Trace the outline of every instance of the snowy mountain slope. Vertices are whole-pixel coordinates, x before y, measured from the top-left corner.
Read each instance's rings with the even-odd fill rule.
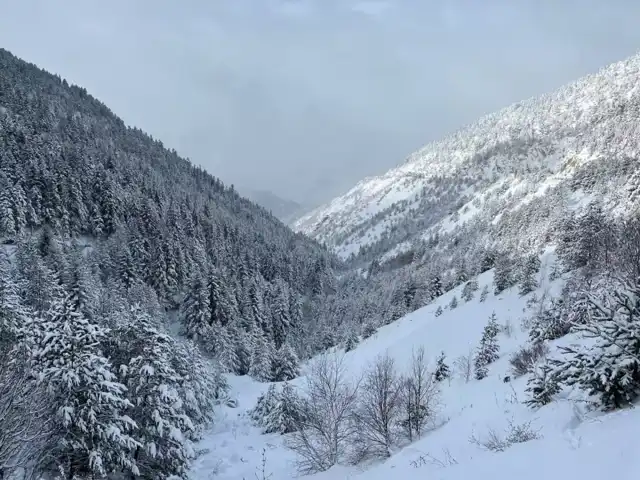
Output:
[[[380,176],[364,179],[344,195],[298,219],[293,228],[334,246],[344,257],[357,253],[361,246],[371,247],[380,255],[404,242],[414,242],[427,232],[445,231],[477,217],[492,225],[500,224],[502,212],[516,210],[551,189],[564,190],[560,196],[569,197],[581,188],[611,201],[611,208],[637,201],[638,176],[634,169],[639,150],[640,91],[636,85],[640,70],[640,54],[610,66],[596,74],[586,77],[551,94],[521,102],[485,117],[442,140],[431,143],[408,157],[404,163]]]
[[[405,373],[413,348],[424,346],[432,369],[436,357],[444,350],[451,366],[455,358],[476,348],[488,318],[495,311],[500,324],[511,323],[511,335],[499,334],[500,358],[490,368],[488,377],[480,381],[472,379],[467,383],[458,376],[442,383],[439,417],[444,423],[415,442],[395,452],[388,460],[363,467],[336,466],[311,478],[333,480],[351,478],[370,480],[436,478],[450,480],[466,480],[470,478],[491,478],[495,480],[557,478],[601,479],[607,473],[621,479],[639,478],[640,467],[632,437],[640,426],[640,413],[632,410],[605,415],[584,412],[580,403],[565,395],[558,401],[535,411],[523,405],[526,376],[505,384],[502,378],[510,373],[509,356],[527,341],[527,333],[519,329],[520,319],[524,318],[528,297],[520,297],[514,288],[496,296],[490,294],[484,303],[478,297],[451,310],[447,307],[454,295],[460,298],[459,288],[447,293],[431,304],[379,329],[377,333],[345,355],[348,371],[356,377],[380,355],[387,353],[394,359],[399,370]],[[215,428],[200,445],[208,450],[194,465],[191,477],[197,480],[210,478],[223,479],[261,478],[263,451],[266,463],[264,475],[279,479],[296,478],[295,454],[283,446],[283,436],[262,434],[241,413],[254,406],[257,396],[268,387],[243,377],[231,377],[231,383],[240,402],[239,408],[223,411]],[[485,451],[470,441],[471,435],[483,440],[493,429],[501,435],[510,422],[519,425],[528,422],[541,438],[513,446],[500,453]],[[539,296],[545,291],[553,295],[559,293],[563,282],[559,280],[550,283],[545,281],[535,294]],[[480,288],[492,284],[494,274],[490,271],[478,277]],[[441,317],[433,315],[440,306],[445,310]],[[559,344],[571,343],[575,338],[565,337]],[[303,386],[305,378],[298,378],[292,383]]]

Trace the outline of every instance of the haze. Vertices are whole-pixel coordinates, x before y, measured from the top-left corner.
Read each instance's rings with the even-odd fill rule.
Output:
[[[380,173],[402,161],[411,151],[485,114],[519,100],[545,92],[630,55],[640,47],[640,5],[630,0],[433,0],[360,1],[352,0],[204,0],[182,1],[0,0],[0,45],[19,56],[86,88],[130,124],[138,126],[242,191],[260,188],[311,206],[343,192],[365,176]]]

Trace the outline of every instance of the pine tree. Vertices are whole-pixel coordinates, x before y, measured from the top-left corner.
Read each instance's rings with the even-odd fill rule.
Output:
[[[540,407],[550,403],[555,395],[560,391],[559,385],[553,374],[550,365],[544,364],[535,368],[532,377],[528,380],[526,391],[530,397],[524,402],[529,406],[533,408]]]
[[[488,284],[487,286],[486,283],[481,292],[480,297],[479,299],[481,303],[485,301],[486,301],[487,298],[489,294],[489,289]]]
[[[500,329],[497,323],[497,318],[494,312],[491,316],[488,323],[484,328],[483,335],[474,360],[475,379],[480,380],[486,377],[488,373],[488,365],[492,363],[498,359],[499,346],[497,340]]]
[[[299,361],[297,356],[289,344],[284,344],[276,353],[273,359],[273,375],[272,380],[278,382],[291,380],[295,378],[299,375]]]
[[[541,263],[537,254],[531,254],[525,258],[522,265],[520,266],[518,274],[518,280],[520,288],[519,292],[522,297],[533,291],[538,287],[538,283],[536,279],[536,276],[540,268]]]
[[[210,329],[211,314],[210,311],[210,297],[202,278],[198,273],[195,273],[191,281],[185,298],[182,302],[180,316],[185,335],[189,338],[198,339],[202,339],[207,336]]]
[[[436,368],[434,374],[434,379],[437,381],[442,381],[450,377],[451,374],[449,366],[445,362],[445,353],[441,351],[441,355],[438,358],[436,362]]]
[[[109,331],[90,322],[74,308],[72,296],[68,294],[63,300],[55,304],[44,319],[33,318],[23,329],[21,334],[22,342],[30,345],[33,352],[32,365],[57,407],[56,422],[60,431],[58,442],[52,446],[52,456],[67,476],[96,474],[103,475],[123,469],[137,475],[137,469],[131,455],[139,445],[130,435],[136,424],[125,414],[132,405],[126,398],[126,387],[118,382],[110,363],[103,355],[99,345],[109,336]]]
[[[439,297],[443,295],[443,290],[441,280],[439,276],[434,276],[431,282],[430,288],[430,292],[431,300],[434,300]]]
[[[479,288],[477,280],[473,279],[468,281],[463,288],[461,295],[461,298],[467,302],[473,299],[475,293]]]
[[[451,300],[449,304],[449,308],[452,309],[453,309],[457,308],[458,304],[458,301],[456,296],[454,295]]]
[[[347,352],[351,351],[356,348],[356,347],[359,342],[358,336],[355,331],[356,330],[351,329],[348,334],[347,337],[345,344],[345,352]]]
[[[289,383],[285,382],[282,387],[282,389],[275,397],[275,403],[269,408],[263,421],[263,433],[276,433],[285,434],[295,432],[301,423],[303,413],[301,403],[293,388]]]
[[[435,317],[439,317],[443,312],[442,306],[439,305],[434,314]]]
[[[117,345],[114,354],[122,360],[119,368],[121,381],[128,387],[126,395],[131,404],[128,413],[136,423],[137,427],[133,435],[140,444],[133,455],[141,477],[165,479],[172,475],[185,476],[188,470],[189,462],[194,454],[191,438],[196,427],[184,409],[179,386],[185,382],[184,378],[176,372],[171,363],[171,352],[175,351],[175,341],[168,335],[160,332],[149,316],[137,305],[131,308],[130,322],[112,333]]]
[[[494,281],[495,289],[494,294],[497,295],[503,291],[511,287],[516,283],[517,279],[514,273],[514,261],[508,254],[502,254],[497,257],[494,273]]]
[[[272,381],[273,369],[273,361],[272,344],[266,339],[264,335],[258,335],[254,344],[253,349],[249,374],[253,378],[262,382],[268,382]]]
[[[272,318],[272,329],[275,348],[278,349],[284,344],[291,324],[289,298],[289,294],[286,289],[283,282],[278,282],[277,287]]]
[[[577,331],[585,337],[595,340],[593,344],[580,350],[572,347],[562,347],[561,351],[566,358],[550,360],[554,368],[553,374],[565,385],[578,387],[584,390],[591,396],[597,397],[603,409],[608,410],[619,408],[632,404],[640,395],[640,283],[625,285],[620,290],[612,292],[601,303],[591,296],[587,299],[594,309],[593,318],[587,324],[577,326]]]

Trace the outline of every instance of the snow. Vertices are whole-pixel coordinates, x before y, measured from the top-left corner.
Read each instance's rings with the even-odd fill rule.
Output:
[[[388,353],[401,371],[405,371],[414,348],[424,347],[432,369],[442,350],[451,369],[456,357],[467,354],[477,346],[490,315],[495,312],[500,325],[510,323],[513,328],[510,337],[503,332],[499,334],[500,359],[489,366],[489,376],[481,381],[471,379],[467,384],[457,376],[443,383],[440,418],[442,425],[427,433],[419,440],[397,451],[386,461],[358,467],[337,466],[316,475],[312,478],[331,480],[352,478],[366,480],[411,479],[467,480],[472,479],[519,480],[561,479],[600,480],[606,476],[620,480],[640,478],[640,460],[634,440],[640,427],[640,412],[631,409],[609,414],[587,411],[573,396],[563,392],[559,400],[538,410],[523,405],[527,376],[504,383],[504,376],[510,375],[509,356],[527,341],[527,333],[520,328],[520,320],[526,316],[527,297],[519,297],[516,287],[497,296],[490,294],[485,302],[479,302],[479,291],[488,284],[492,293],[492,271],[478,276],[479,290],[474,299],[451,310],[447,306],[454,295],[460,298],[462,286],[447,293],[432,303],[383,328],[345,356],[348,371],[356,377],[381,354]],[[245,377],[230,377],[229,382],[240,404],[235,410],[222,406],[214,426],[198,447],[207,451],[193,464],[192,476],[195,480],[260,478],[263,453],[266,460],[265,474],[274,479],[296,478],[295,455],[283,445],[284,437],[276,434],[262,435],[243,413],[255,406],[257,397],[269,387]],[[503,437],[510,422],[516,426],[531,421],[531,427],[541,437],[525,443],[514,444],[502,452],[486,451],[470,441],[470,436],[483,439],[493,430]],[[557,296],[562,286],[562,279],[552,282],[544,281],[535,293],[539,298],[544,291]],[[440,305],[445,311],[436,318],[434,312]],[[565,337],[560,343],[575,342],[575,338]],[[303,384],[305,378],[299,378],[290,383]]]

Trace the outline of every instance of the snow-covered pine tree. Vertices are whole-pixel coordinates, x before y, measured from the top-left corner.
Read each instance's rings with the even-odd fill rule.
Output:
[[[251,365],[249,371],[249,375],[256,380],[263,382],[268,382],[272,381],[273,375],[273,360],[274,356],[272,343],[263,334],[259,334],[256,336],[251,359]]]
[[[436,317],[438,317],[443,314],[443,310],[442,306],[441,307],[440,304],[434,313],[435,318]]]
[[[604,298],[602,302],[591,296],[587,298],[593,309],[593,317],[587,324],[576,326],[576,330],[585,337],[595,340],[592,345],[581,349],[570,347],[560,347],[565,359],[554,359],[550,361],[554,368],[553,374],[565,385],[576,386],[597,398],[603,409],[608,410],[619,408],[632,404],[640,395],[640,281],[633,284],[624,284]]]
[[[445,362],[446,357],[444,351],[442,351],[436,362],[436,368],[434,374],[434,379],[437,381],[442,381],[450,377],[451,374],[449,366]]]
[[[556,299],[552,299],[550,305],[540,311],[533,317],[529,333],[529,339],[532,344],[549,340],[554,340],[560,338],[569,333],[571,327],[571,323],[566,317],[564,300],[561,298]]]
[[[279,349],[285,342],[291,323],[290,312],[289,293],[285,284],[281,281],[276,284],[275,296],[272,312],[272,325],[273,339],[276,349]]]
[[[184,334],[189,338],[197,340],[205,338],[210,328],[211,313],[210,312],[210,299],[209,292],[200,274],[196,272],[191,280],[186,296],[182,303],[180,314]]]
[[[39,381],[46,386],[50,396],[50,401],[57,405],[57,414],[54,420],[59,428],[59,436],[51,447],[51,457],[68,478],[95,474],[103,476],[111,472],[128,471],[134,474],[139,473],[132,459],[132,453],[139,445],[130,434],[137,425],[125,414],[132,405],[126,398],[126,387],[118,382],[110,363],[99,346],[109,334],[108,330],[90,322],[74,308],[73,296],[69,294],[53,306],[44,319],[32,318],[21,331],[21,340],[32,350],[32,367],[39,377]]]
[[[291,380],[295,378],[299,375],[299,360],[293,348],[287,343],[284,343],[276,352],[273,359],[273,375],[272,380],[278,382]]]
[[[263,433],[277,433],[284,434],[291,433],[297,430],[301,422],[303,411],[300,400],[293,388],[287,381],[282,385],[282,390],[275,395],[273,404],[268,408],[265,416],[262,422],[263,428]]]
[[[184,410],[185,401],[180,394],[180,387],[186,380],[175,371],[171,362],[171,355],[175,350],[175,341],[167,334],[160,332],[147,313],[142,310],[138,304],[131,309],[129,322],[112,333],[117,346],[114,353],[122,362],[119,367],[119,377],[127,388],[126,396],[132,405],[127,412],[136,423],[137,427],[132,435],[141,444],[132,455],[142,478],[151,478],[166,479],[174,475],[182,477],[186,476],[190,459],[195,455],[191,439],[195,428],[194,423]]]
[[[454,295],[451,300],[449,304],[449,308],[452,309],[453,309],[457,308],[458,304],[457,296]]]
[[[440,277],[436,275],[432,279],[430,286],[430,292],[431,300],[434,300],[439,297],[443,295],[444,291],[443,290],[442,283]]]
[[[499,359],[499,347],[497,339],[500,329],[495,312],[490,317],[488,322],[484,329],[482,338],[474,360],[475,379],[480,380],[486,377],[488,373],[488,365]]]
[[[259,397],[254,407],[248,411],[248,415],[254,423],[260,426],[263,426],[265,420],[269,413],[274,407],[278,400],[279,395],[275,384],[270,384],[266,392],[262,393]]]
[[[467,302],[472,300],[475,294],[479,287],[476,279],[470,279],[464,286],[461,295],[462,299]]]
[[[540,407],[550,403],[555,395],[561,390],[557,381],[552,372],[552,368],[547,364],[543,364],[536,367],[528,381],[526,391],[529,397],[524,403],[533,408]]]
[[[347,338],[345,342],[345,352],[347,352],[351,351],[356,348],[357,344],[359,343],[359,339],[357,333],[356,334],[355,328],[351,328],[347,334]]]
[[[523,258],[522,263],[519,267],[518,274],[519,292],[522,297],[533,291],[538,287],[538,283],[536,277],[540,269],[541,263],[537,254],[533,253]]]
[[[480,295],[479,300],[481,303],[485,301],[486,301],[487,298],[489,294],[489,288],[487,284],[485,284],[482,290]]]
[[[516,284],[517,279],[514,270],[515,263],[513,258],[506,253],[502,253],[497,257],[495,265],[494,276],[494,281],[495,289],[494,294],[497,295],[506,289],[511,287]]]

